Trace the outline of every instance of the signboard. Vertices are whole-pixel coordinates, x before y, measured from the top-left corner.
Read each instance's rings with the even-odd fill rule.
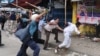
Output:
[[[100,9],[96,8],[96,3],[94,3],[94,2],[97,2],[97,0],[94,0],[94,2],[91,2],[91,0],[84,0],[83,4],[81,3],[78,4],[78,6],[77,6],[78,8],[77,8],[77,17],[81,23],[96,24],[98,20],[100,20]],[[94,4],[93,3],[94,3]]]
[[[97,24],[98,20],[100,20],[100,17],[87,17],[87,18],[84,16],[80,16],[79,21],[79,22],[83,23],[92,24]]]

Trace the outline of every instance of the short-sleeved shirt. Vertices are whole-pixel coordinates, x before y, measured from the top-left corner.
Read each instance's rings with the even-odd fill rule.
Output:
[[[68,26],[64,28],[64,35],[69,34],[67,33],[72,34],[73,30],[74,31],[78,34],[80,34],[80,30],[79,32],[75,24],[68,22]]]
[[[51,31],[53,30],[51,29],[53,29],[57,27],[58,27],[58,25],[54,25],[46,24],[44,28],[46,29],[44,30]],[[55,20],[51,20],[50,23],[55,23]]]

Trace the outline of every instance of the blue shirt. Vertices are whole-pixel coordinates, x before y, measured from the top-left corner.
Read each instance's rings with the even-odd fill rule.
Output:
[[[36,22],[35,21],[31,21],[30,25],[29,30],[30,35],[33,36],[34,32],[35,32],[37,27],[36,26]]]
[[[41,19],[39,22],[38,26],[38,30],[41,31],[43,30],[43,28],[46,24],[47,23],[43,20],[45,19]]]

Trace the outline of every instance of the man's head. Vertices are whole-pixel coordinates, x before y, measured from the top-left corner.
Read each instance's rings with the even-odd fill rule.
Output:
[[[59,18],[56,18],[55,21],[57,23],[59,23]]]
[[[34,14],[31,16],[31,20],[38,22],[39,22],[40,18],[41,19],[38,14]]]
[[[67,21],[65,24],[65,28],[66,27],[69,25]]]

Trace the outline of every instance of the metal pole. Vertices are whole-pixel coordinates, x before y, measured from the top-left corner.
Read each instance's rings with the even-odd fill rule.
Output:
[[[49,8],[51,12],[51,2],[52,4],[51,0],[49,0]]]
[[[94,10],[93,12],[94,8],[94,3],[92,6],[92,17],[93,19],[93,14]],[[92,2],[94,2],[93,0]]]
[[[66,20],[67,14],[67,0],[65,0],[65,22],[64,22],[66,25],[67,18]]]
[[[93,12],[94,14],[94,0],[90,2],[93,3],[92,8],[92,14],[91,21],[93,21],[94,16]]]
[[[27,4],[37,9],[40,9],[38,7],[28,2],[24,2]]]

